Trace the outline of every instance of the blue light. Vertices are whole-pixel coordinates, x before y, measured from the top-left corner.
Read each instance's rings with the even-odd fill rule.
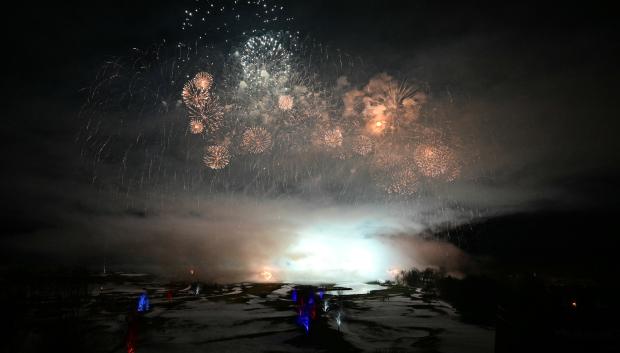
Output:
[[[144,312],[149,310],[150,306],[149,300],[147,295],[146,293],[142,293],[139,298],[137,307],[137,311],[140,312]]]
[[[298,321],[297,319],[299,325],[303,326],[307,334],[308,333],[309,333],[310,318],[309,317],[306,313],[304,313],[298,317]]]

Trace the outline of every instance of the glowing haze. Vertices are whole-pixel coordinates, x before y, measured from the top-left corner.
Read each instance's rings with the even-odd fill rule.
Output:
[[[421,205],[409,205],[405,214],[402,205],[383,206],[375,204],[360,205],[340,204],[334,202],[301,200],[297,198],[275,200],[250,198],[237,196],[216,196],[200,204],[176,203],[151,216],[99,217],[93,223],[101,225],[96,232],[98,238],[104,239],[110,250],[108,260],[120,268],[151,271],[172,276],[194,269],[201,277],[221,281],[235,281],[239,280],[311,282],[353,280],[363,281],[392,279],[396,270],[413,267],[424,268],[429,267],[440,268],[457,276],[470,265],[467,256],[451,244],[427,238],[424,231],[434,224],[446,221],[421,215],[430,212]]]

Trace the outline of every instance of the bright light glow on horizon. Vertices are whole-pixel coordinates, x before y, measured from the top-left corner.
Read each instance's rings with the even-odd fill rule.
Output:
[[[299,282],[357,280],[362,281],[390,279],[388,270],[394,266],[393,262],[399,257],[373,236],[374,231],[382,226],[378,221],[365,221],[363,222],[323,223],[301,230],[298,234],[298,240],[292,244],[282,257],[277,260],[277,265],[282,271],[285,280]]]

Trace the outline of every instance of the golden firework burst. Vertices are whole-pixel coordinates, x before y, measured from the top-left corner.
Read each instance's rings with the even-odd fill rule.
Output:
[[[209,132],[213,133],[219,130],[223,126],[224,110],[218,103],[217,99],[213,98],[208,100],[202,107],[190,107],[188,110],[188,114],[191,120],[201,120]]]
[[[194,80],[191,80],[185,84],[182,91],[182,99],[186,106],[191,109],[200,109],[204,108],[210,97],[208,91],[204,90],[200,88],[195,84]]]
[[[280,110],[286,111],[291,110],[293,107],[294,100],[292,96],[288,95],[280,95],[278,101],[278,106]]]
[[[425,176],[434,178],[439,177],[444,177],[451,181],[459,175],[458,165],[453,151],[448,146],[442,145],[435,145],[423,144],[416,147],[414,154],[414,160],[421,174]]]
[[[206,152],[203,158],[203,161],[206,166],[212,169],[217,170],[222,169],[228,165],[230,160],[230,154],[228,150],[229,149],[222,145],[214,145],[206,147]]]
[[[203,122],[199,119],[191,119],[189,123],[190,132],[193,134],[199,134],[203,132],[205,127]]]
[[[195,76],[193,80],[194,83],[197,88],[204,91],[209,91],[211,88],[213,84],[213,76],[210,74],[206,72],[200,72],[195,75]]]
[[[336,148],[342,146],[343,138],[342,132],[339,128],[335,128],[335,129],[326,130],[323,136],[323,144],[328,147],[331,148]]]
[[[272,143],[272,139],[271,135],[268,131],[261,127],[253,127],[248,129],[243,133],[242,138],[241,148],[245,151],[252,154],[259,154],[264,152],[271,148]]]

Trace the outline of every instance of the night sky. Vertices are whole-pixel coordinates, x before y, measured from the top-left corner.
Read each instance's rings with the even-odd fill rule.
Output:
[[[284,199],[282,193],[258,198],[236,191],[221,208],[212,196],[204,196],[204,210],[193,209],[195,201],[179,200],[176,212],[134,205],[107,192],[105,175],[95,182],[79,140],[85,123],[80,114],[99,68],[108,60],[130,56],[134,48],[147,48],[157,43],[192,40],[179,28],[186,7],[179,2],[118,1],[41,4],[24,3],[4,14],[3,27],[5,108],[2,131],[1,218],[2,264],[43,264],[99,266],[104,253],[118,265],[159,270],[183,256],[182,264],[199,261],[207,253],[221,263],[220,253],[227,259],[268,256],[271,251],[283,251],[295,222],[274,229],[261,212],[267,210],[289,220],[306,214],[310,220],[341,219],[358,220],[360,214],[386,214],[390,220],[392,208],[408,208],[426,217],[388,222],[379,226],[388,229],[390,244],[408,243],[416,257],[412,264],[442,266],[461,272],[484,270],[483,258],[516,271],[548,271],[566,276],[585,276],[617,266],[612,259],[618,246],[616,221],[620,154],[617,85],[620,75],[614,54],[619,45],[614,13],[609,8],[588,4],[547,4],[533,1],[502,3],[415,1],[326,1],[292,1],[285,7],[295,20],[287,25],[307,38],[350,55],[359,65],[352,70],[367,80],[374,73],[387,72],[396,77],[411,77],[429,84],[434,100],[450,104],[451,125],[475,152],[456,183],[440,187],[434,196],[412,204],[373,199],[369,202],[330,201],[329,189]],[[194,248],[204,227],[213,227],[208,231],[232,236],[209,241],[205,248]],[[434,241],[404,241],[414,230],[426,235],[437,233]],[[251,239],[263,237],[257,248]],[[261,202],[260,212],[250,205]],[[213,35],[218,44],[224,37]]]

